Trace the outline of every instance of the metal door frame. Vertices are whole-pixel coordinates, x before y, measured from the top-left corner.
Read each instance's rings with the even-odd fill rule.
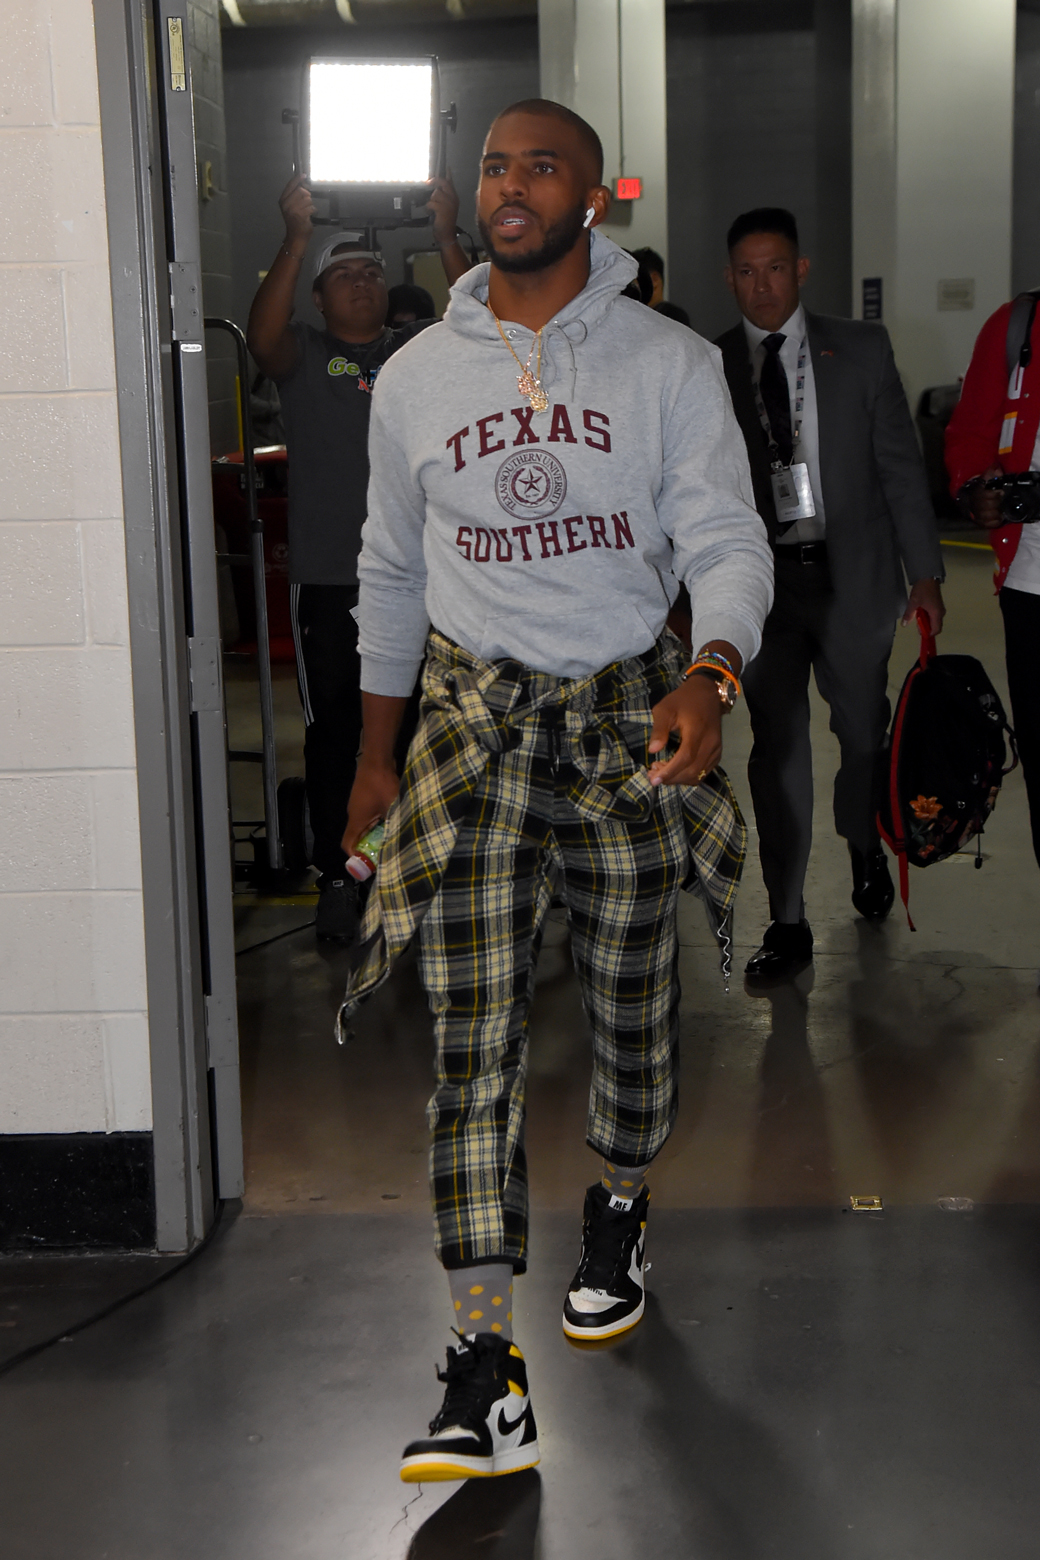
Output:
[[[123,488],[142,859],[158,1249],[186,1250],[202,1238],[213,1219],[215,1199],[242,1195],[242,1151],[224,707],[217,599],[195,162],[185,0],[94,0]],[[182,84],[170,55],[170,21],[180,21],[184,52]]]

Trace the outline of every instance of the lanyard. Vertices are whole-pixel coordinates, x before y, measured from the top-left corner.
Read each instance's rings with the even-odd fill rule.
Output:
[[[803,335],[799,350],[796,371],[795,401],[794,408],[795,422],[792,439],[792,448],[796,448],[800,441],[801,423],[804,401],[805,366],[807,357],[807,336]],[[783,469],[778,447],[773,436],[767,411],[762,398],[758,381],[753,381],[753,386],[756,408],[762,427],[768,441],[772,469]]]

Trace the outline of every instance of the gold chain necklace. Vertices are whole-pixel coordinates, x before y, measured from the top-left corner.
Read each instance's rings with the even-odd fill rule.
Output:
[[[542,346],[542,327],[538,330],[532,344],[526,363],[522,363],[505,333],[500,320],[488,302],[487,306],[492,314],[501,337],[521,371],[517,379],[518,389],[521,395],[526,397],[536,414],[548,410],[549,398],[540,381]],[[536,372],[531,374],[531,364],[536,345],[538,354]]]

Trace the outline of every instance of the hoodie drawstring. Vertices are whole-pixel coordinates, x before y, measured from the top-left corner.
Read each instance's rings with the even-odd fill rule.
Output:
[[[556,382],[560,377],[553,351],[552,344],[555,337],[561,336],[568,349],[570,363],[569,374],[570,382],[566,399],[573,401],[576,391],[577,365],[574,346],[583,344],[588,336],[588,328],[583,320],[577,320],[564,325],[554,324],[548,327],[543,339],[543,350],[547,355],[552,368],[552,379],[548,380],[548,376],[542,376],[550,383]]]

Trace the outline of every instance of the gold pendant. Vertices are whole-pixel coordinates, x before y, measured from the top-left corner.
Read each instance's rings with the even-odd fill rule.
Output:
[[[548,409],[549,399],[547,394],[537,379],[531,373],[526,368],[517,378],[519,392],[528,399],[535,413],[539,413]]]

